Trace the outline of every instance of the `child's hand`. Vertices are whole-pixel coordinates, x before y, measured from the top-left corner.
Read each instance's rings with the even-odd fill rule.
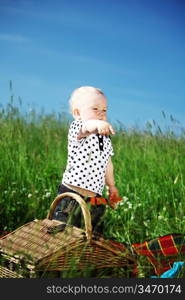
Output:
[[[102,120],[88,120],[86,121],[85,121],[80,132],[79,133],[77,137],[77,140],[82,139],[80,138],[85,137],[93,133],[97,133],[101,135],[106,135],[115,134],[115,132],[113,128],[110,123],[107,122]]]
[[[118,198],[119,197],[119,193],[118,189],[114,186],[109,186],[109,196],[110,200],[112,198]]]
[[[97,125],[96,123],[98,133],[102,135],[106,135],[115,134],[115,132],[113,128],[110,123],[107,122],[102,120],[97,120]]]
[[[118,189],[114,186],[109,186],[108,188],[109,202],[109,206],[110,204],[111,208],[115,209],[116,208],[116,204],[123,199],[120,196],[119,198],[119,193]]]

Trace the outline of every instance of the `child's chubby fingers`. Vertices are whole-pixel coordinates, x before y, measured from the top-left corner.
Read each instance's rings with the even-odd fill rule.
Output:
[[[99,125],[98,123],[97,129],[99,134],[104,135],[116,134],[115,133],[115,132],[113,128],[110,123],[102,121]]]
[[[107,127],[104,131],[105,136],[106,135],[109,135],[110,133],[109,127],[108,129]]]
[[[118,198],[119,197],[119,193],[118,189],[114,186],[109,188],[110,198]]]
[[[98,131],[99,134],[104,135],[109,135],[109,129],[107,128],[100,128]]]
[[[105,130],[101,128],[98,129],[98,134],[103,135],[105,135]]]
[[[115,133],[115,131],[111,125],[110,124],[109,129],[110,133],[114,135]]]

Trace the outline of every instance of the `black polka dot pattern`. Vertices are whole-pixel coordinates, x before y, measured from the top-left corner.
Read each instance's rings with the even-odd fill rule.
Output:
[[[68,157],[67,166],[65,171],[63,177],[62,183],[70,184],[76,186],[92,191],[101,195],[105,184],[105,173],[108,161],[110,155],[114,155],[112,146],[111,141],[109,137],[92,134],[77,141],[77,137],[83,125],[83,121],[78,121],[76,120],[71,123],[69,130],[68,139]],[[100,141],[104,145],[100,145]]]

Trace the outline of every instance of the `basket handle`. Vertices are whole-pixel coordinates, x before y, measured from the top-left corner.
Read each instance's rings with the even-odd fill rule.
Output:
[[[74,193],[68,192],[64,193],[63,193],[57,196],[51,204],[50,209],[47,215],[47,217],[50,221],[52,219],[54,211],[57,205],[60,201],[62,199],[66,197],[69,197],[75,199],[79,204],[81,208],[83,215],[85,223],[85,231],[88,242],[91,239],[92,235],[92,231],[91,216],[87,205],[85,201],[78,195]]]

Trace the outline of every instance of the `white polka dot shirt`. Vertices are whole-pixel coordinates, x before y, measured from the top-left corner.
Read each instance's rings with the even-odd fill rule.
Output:
[[[96,193],[102,195],[103,190],[105,183],[105,173],[108,161],[110,155],[114,155],[111,141],[109,136],[102,136],[98,134],[92,134],[77,141],[77,137],[82,127],[84,121],[75,120],[71,124],[69,129],[68,140],[68,157],[66,169],[63,176],[62,183],[70,184]]]

